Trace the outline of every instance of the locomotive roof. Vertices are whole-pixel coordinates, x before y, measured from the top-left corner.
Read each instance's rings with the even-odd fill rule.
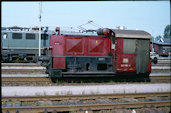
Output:
[[[39,31],[37,30],[8,30],[4,29],[6,30],[2,29],[1,28],[1,32],[12,33],[37,33],[38,35]],[[47,33],[48,34],[52,34],[53,31],[48,30]],[[42,34],[45,32],[41,31]]]
[[[151,37],[151,36],[148,32],[141,30],[126,30],[114,29],[110,29],[115,33],[115,37],[131,38],[137,38],[150,39]]]

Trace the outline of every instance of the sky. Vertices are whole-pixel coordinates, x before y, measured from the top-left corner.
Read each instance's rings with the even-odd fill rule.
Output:
[[[119,26],[124,26],[130,30],[144,30],[148,32],[155,37],[159,35],[163,36],[165,26],[170,24],[170,1],[77,1],[54,1],[48,2],[42,1],[41,25],[44,26],[69,27],[73,27],[76,28],[81,25],[86,23],[91,20],[95,23],[105,28],[110,28],[114,29]],[[1,27],[9,27],[13,26],[28,27],[39,26],[40,24],[39,20],[40,10],[39,6],[40,2],[7,2],[3,1],[5,2],[1,2]],[[90,25],[84,27],[94,28],[98,28]]]

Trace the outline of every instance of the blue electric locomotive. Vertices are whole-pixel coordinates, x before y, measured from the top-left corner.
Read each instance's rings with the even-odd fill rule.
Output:
[[[38,54],[39,40],[39,28],[30,28],[12,27],[4,27],[2,28],[1,29],[1,62],[36,62]],[[45,54],[43,50],[43,49],[45,46],[49,46],[49,39],[52,33],[52,31],[43,30],[43,28],[42,27],[41,34],[41,54],[43,55]]]

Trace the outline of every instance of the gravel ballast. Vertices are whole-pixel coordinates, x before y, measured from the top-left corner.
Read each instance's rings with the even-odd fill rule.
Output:
[[[171,92],[171,84],[169,83],[161,83],[153,84],[147,83],[149,84],[125,84],[107,85],[97,85],[73,86],[2,86],[1,89],[2,93],[2,97],[9,96],[34,96],[59,95],[78,95],[97,94],[109,94],[128,93],[141,93],[160,92]]]

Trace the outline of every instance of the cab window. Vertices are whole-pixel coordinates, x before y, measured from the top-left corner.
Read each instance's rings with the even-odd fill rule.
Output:
[[[123,42],[123,53],[134,54],[135,52],[136,47],[136,43],[135,39],[124,39]]]
[[[35,34],[31,33],[26,33],[26,39],[36,40],[35,39]]]
[[[13,39],[22,39],[22,34],[20,33],[13,33],[12,36]]]

